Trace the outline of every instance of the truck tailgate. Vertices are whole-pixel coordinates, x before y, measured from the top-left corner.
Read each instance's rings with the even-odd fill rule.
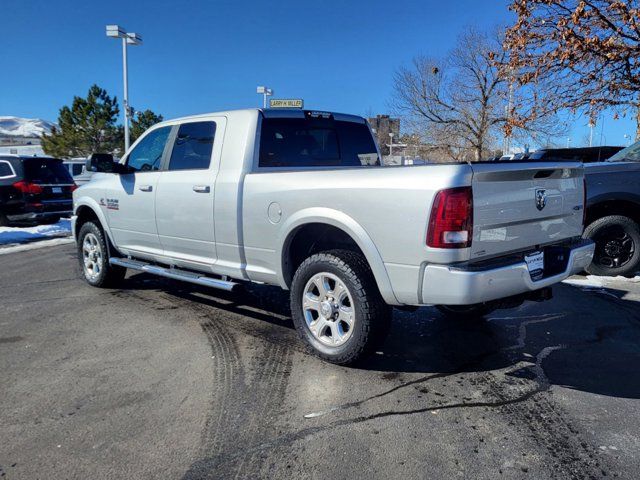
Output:
[[[474,228],[470,259],[492,256],[534,248],[538,245],[556,242],[582,234],[583,208],[583,167],[578,163],[537,162],[533,163],[498,163],[472,164],[473,176],[472,183],[474,207]]]

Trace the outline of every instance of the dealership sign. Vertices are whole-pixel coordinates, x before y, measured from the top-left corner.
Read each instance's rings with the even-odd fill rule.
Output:
[[[270,99],[269,104],[270,108],[298,108],[303,109],[303,99]]]

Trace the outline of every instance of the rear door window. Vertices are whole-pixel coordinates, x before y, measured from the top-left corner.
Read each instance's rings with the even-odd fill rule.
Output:
[[[380,165],[374,140],[366,124],[346,121],[337,121],[332,118],[305,118],[264,118],[261,124],[259,167],[308,167]]]
[[[23,164],[24,168],[25,179],[30,182],[41,184],[74,184],[73,180],[69,172],[63,164],[62,160],[39,158],[33,158],[31,159],[25,159]]]
[[[191,122],[180,125],[173,147],[169,163],[168,170],[172,171],[179,170],[185,170],[208,169],[210,165],[216,128],[215,122],[211,121],[204,122]]]

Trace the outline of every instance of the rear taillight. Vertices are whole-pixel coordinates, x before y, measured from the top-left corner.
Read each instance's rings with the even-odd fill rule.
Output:
[[[24,181],[21,181],[13,183],[13,187],[20,191],[21,193],[28,194],[39,194],[43,193],[43,188],[39,185],[32,183]]]
[[[70,186],[69,190],[71,191],[69,192],[74,192],[78,187],[78,185],[74,183],[74,184]]]
[[[471,187],[460,187],[442,190],[437,193],[432,207],[427,237],[427,246],[435,248],[466,248],[471,246],[473,227],[473,214],[472,191]]]

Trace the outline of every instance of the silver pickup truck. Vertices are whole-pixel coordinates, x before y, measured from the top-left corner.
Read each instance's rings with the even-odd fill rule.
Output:
[[[368,353],[384,338],[390,324],[391,306],[410,308],[423,305],[438,305],[447,315],[487,314],[491,309],[549,297],[549,286],[584,268],[592,261],[593,242],[581,239],[584,217],[584,176],[580,163],[492,163],[410,166],[384,166],[369,127],[363,118],[344,114],[296,110],[249,109],[201,115],[164,122],[149,129],[116,164],[106,155],[95,155],[89,163],[95,174],[91,182],[74,191],[73,229],[86,282],[98,287],[118,285],[127,268],[230,291],[243,282],[261,282],[290,290],[292,318],[303,340],[318,356],[335,363],[348,364]]]

